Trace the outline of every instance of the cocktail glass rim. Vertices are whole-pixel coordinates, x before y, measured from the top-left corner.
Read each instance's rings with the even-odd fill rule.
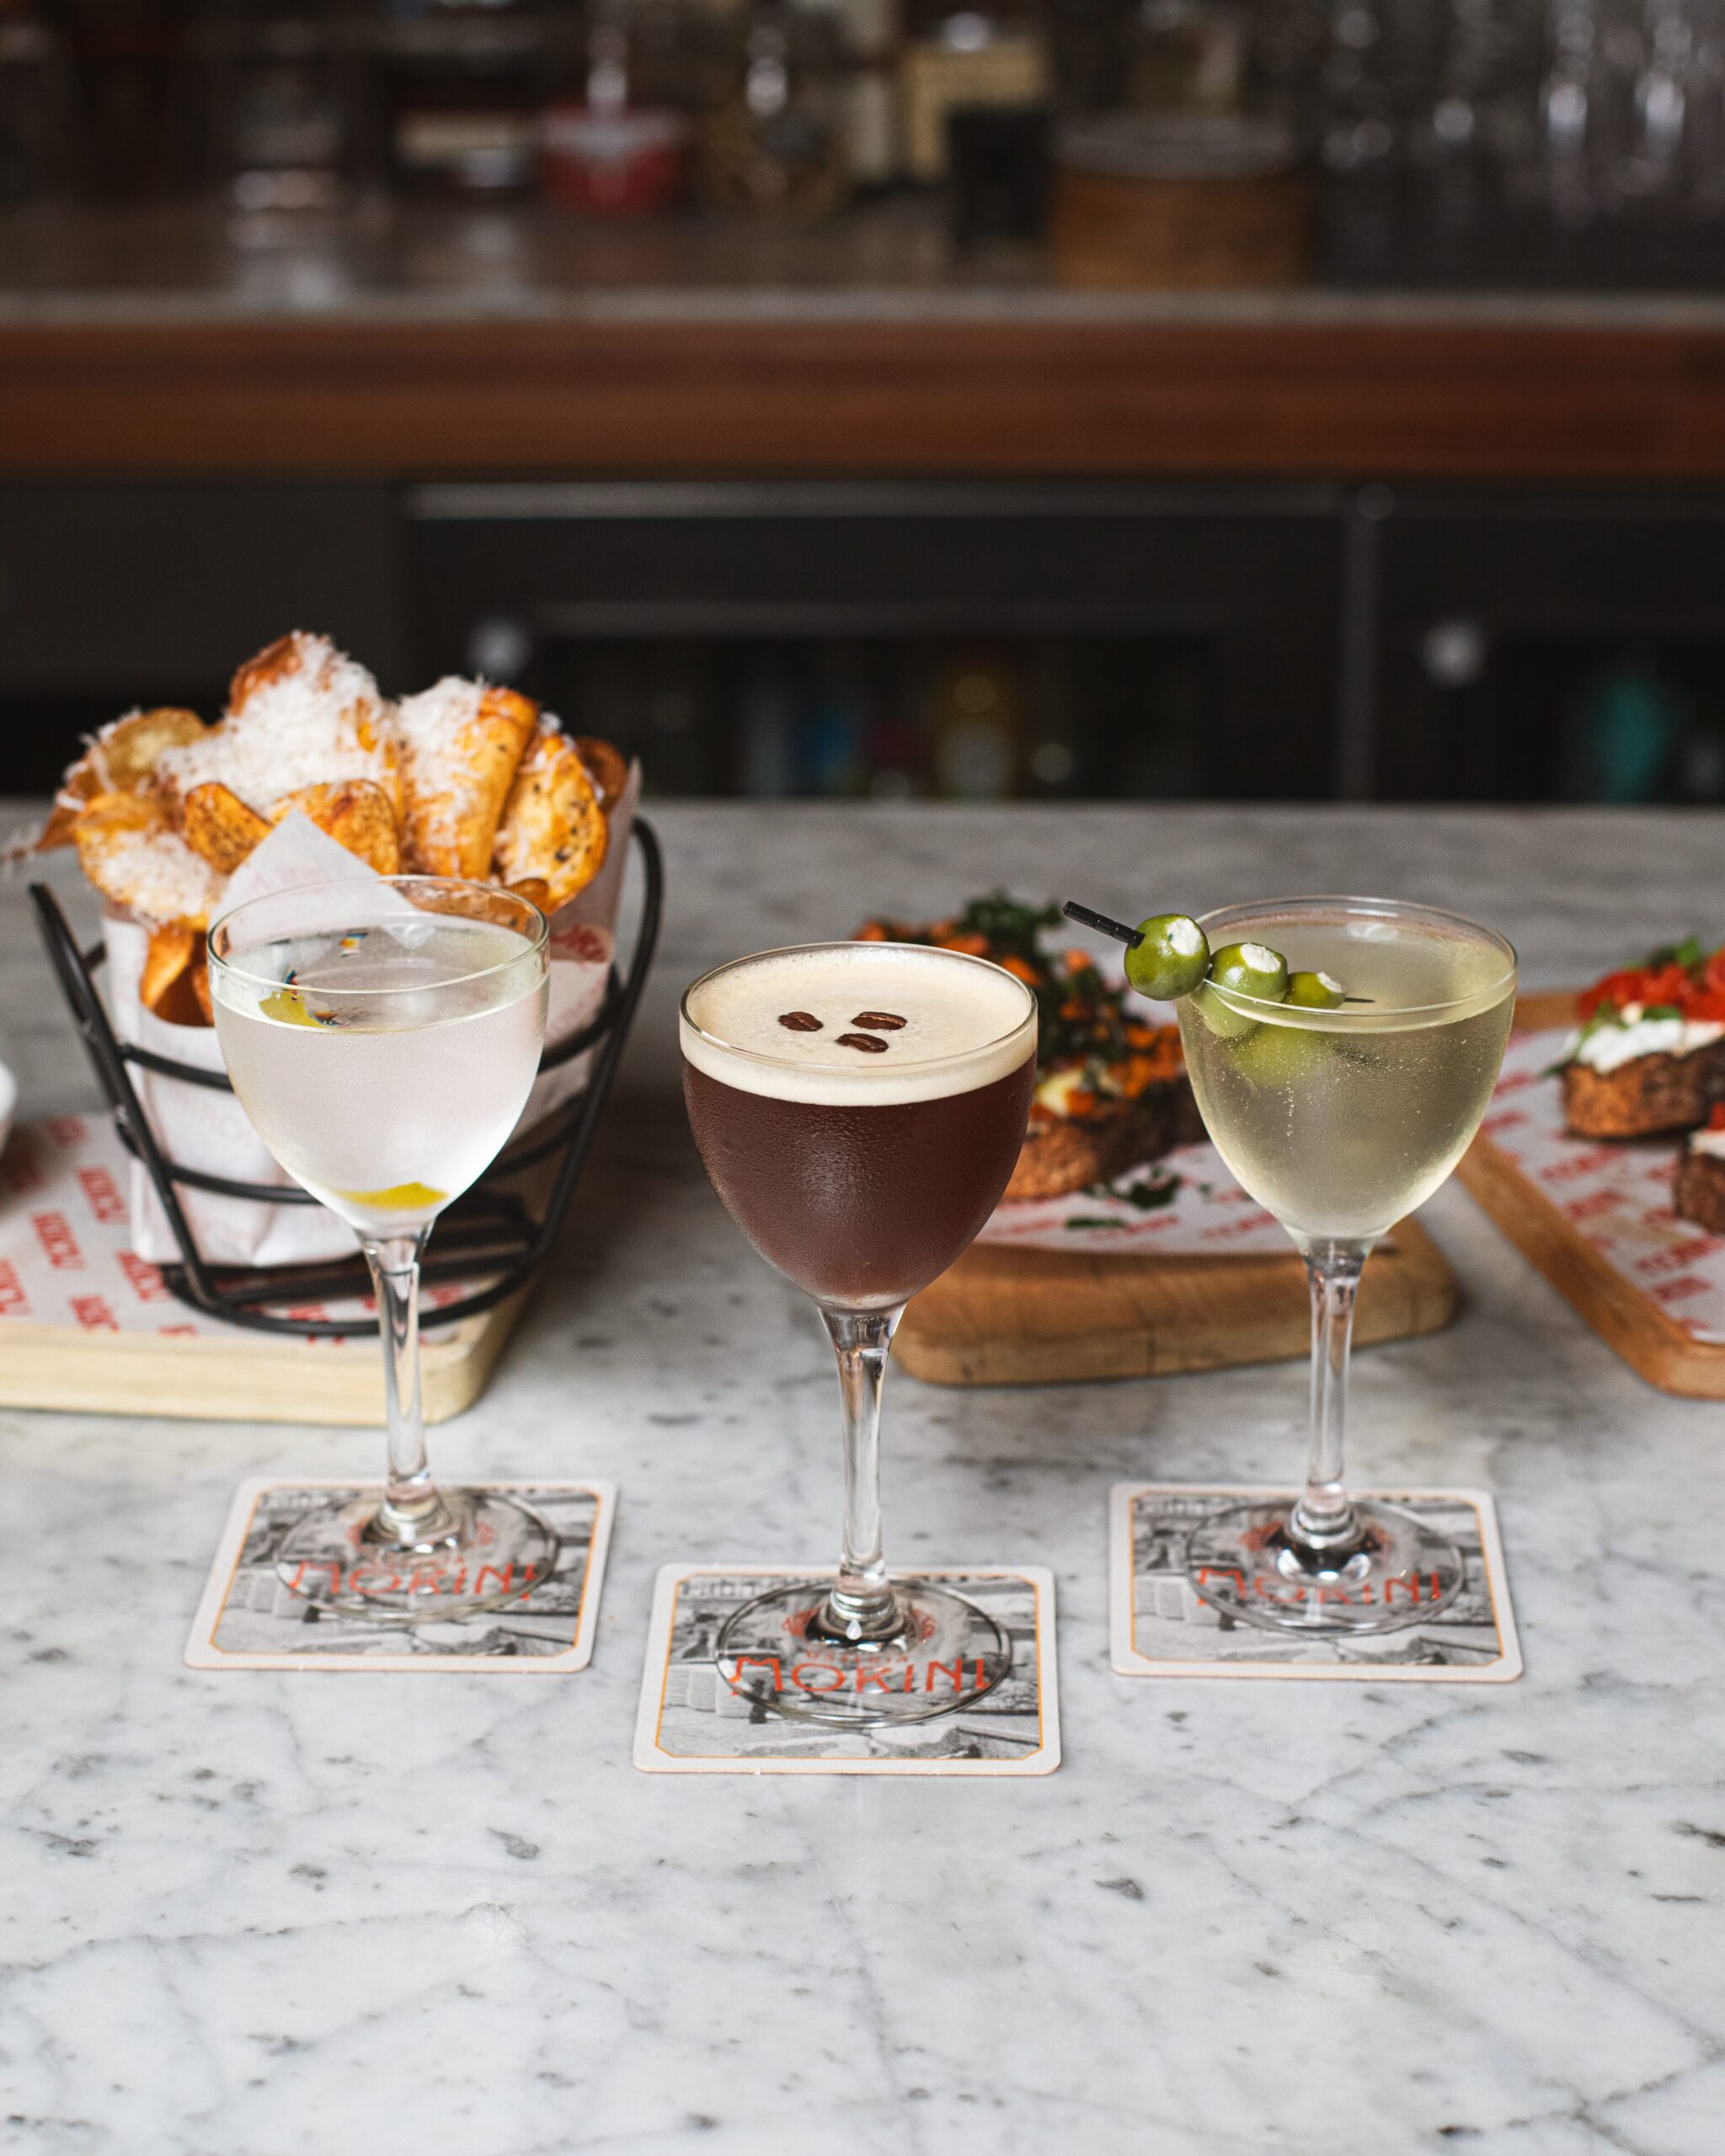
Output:
[[[813,1069],[842,1070],[863,1082],[900,1076],[903,1065],[879,1070],[855,1060],[775,1054],[770,1050],[747,1049],[703,1027],[690,1013],[691,998],[724,974],[776,958],[842,950],[847,952],[898,952],[956,961],[1003,976],[1022,993],[1028,1006],[1017,1022],[998,1034],[946,1056],[916,1059],[914,1066],[918,1076],[964,1065],[981,1059],[1016,1038],[1039,1018],[1038,1001],[1031,987],[1007,968],[977,954],[927,945],[887,940],[847,938],[768,948],[726,961],[705,971],[685,990],[680,1001],[680,1017],[693,1033],[727,1055],[774,1070],[804,1071]]]
[[[1421,902],[1357,894],[1332,894],[1310,895],[1294,894],[1215,909],[1197,918],[1214,948],[1216,940],[1210,929],[1286,915],[1292,926],[1311,925],[1311,917],[1327,910],[1353,915],[1375,915],[1391,921],[1417,920],[1466,931],[1469,937],[1496,946],[1506,958],[1505,970],[1493,981],[1459,995],[1423,1005],[1397,1004],[1390,1007],[1397,1019],[1435,1017],[1467,1007],[1489,1008],[1517,979],[1519,959],[1514,947],[1502,933],[1455,910]],[[1306,1007],[1252,995],[1211,980],[1206,990],[1242,1014],[1274,1013],[1274,1022],[1329,1031],[1338,1027],[1369,1029],[1385,1015],[1385,1006]]]
[[[523,925],[515,930],[528,947],[465,974],[437,980],[437,993],[486,979],[521,965],[526,958],[537,957],[548,944],[549,925],[542,910],[521,893],[473,879],[416,873],[359,873],[315,879],[256,894],[227,908],[210,926],[207,937],[210,963],[233,979],[270,990],[284,985],[278,977],[252,973],[217,947],[223,931],[251,910],[276,901],[302,899],[317,893],[345,890],[372,894],[383,886],[412,898],[404,887],[487,893],[506,907],[519,910]],[[398,985],[362,989],[319,985],[315,991],[319,999],[353,997],[372,1002],[381,996],[424,994],[423,984],[403,983]],[[292,931],[259,942],[287,940]],[[472,920],[476,916],[455,914],[447,918]],[[435,916],[436,909],[422,910]]]

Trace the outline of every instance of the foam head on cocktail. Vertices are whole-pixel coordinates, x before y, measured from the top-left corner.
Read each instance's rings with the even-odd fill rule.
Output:
[[[899,1306],[947,1268],[975,1237],[1007,1185],[1023,1136],[1035,1069],[1035,1004],[1021,982],[989,962],[942,950],[882,943],[850,943],[764,954],[718,969],[689,991],[681,1026],[686,1096],[694,1134],[715,1187],[734,1219],[764,1256],[823,1305],[852,1311]]]

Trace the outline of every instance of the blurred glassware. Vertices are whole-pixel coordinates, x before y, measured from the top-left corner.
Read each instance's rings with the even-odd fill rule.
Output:
[[[392,178],[407,191],[436,195],[494,197],[527,192],[535,176],[537,115],[547,102],[559,47],[553,23],[510,0],[477,0],[477,5],[438,5],[387,22],[378,30],[387,162]]]
[[[66,186],[72,169],[72,82],[68,51],[58,34],[32,17],[21,0],[0,0],[0,205],[36,199]]]
[[[701,163],[702,185],[710,200],[721,209],[812,221],[829,214],[846,199],[847,178],[842,141],[837,55],[830,25],[823,19],[767,4],[751,12],[744,26],[740,56],[730,93],[706,123]]]
[[[349,196],[354,178],[360,88],[359,55],[338,22],[304,13],[253,18],[238,15],[212,18],[200,27],[197,51],[205,72],[207,145],[212,179],[235,208],[248,213],[333,209]]]
[[[541,115],[538,129],[542,184],[547,198],[575,212],[613,216],[649,215],[673,205],[685,191],[691,128],[684,114],[633,101],[632,18],[617,0],[605,0],[588,27],[585,99],[558,101]]]
[[[1052,93],[1052,71],[1047,40],[1040,25],[973,8],[949,15],[905,44],[900,60],[906,171],[917,183],[937,184],[948,177],[948,117],[956,109],[986,106],[1023,107],[1046,104]]]
[[[1239,109],[1242,101],[1251,31],[1249,11],[1234,0],[1141,0],[1135,15],[1128,61],[1127,102],[1139,109],[1153,111],[1227,112]]]

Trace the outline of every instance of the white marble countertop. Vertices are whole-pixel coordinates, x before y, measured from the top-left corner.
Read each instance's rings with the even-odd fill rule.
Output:
[[[1297,1463],[1303,1376],[1292,1364],[1151,1383],[960,1394],[895,1381],[886,1446],[889,1549],[903,1559],[1043,1560],[1058,1574],[1066,1764],[1044,1782],[644,1778],[629,1761],[652,1572],[670,1556],[803,1557],[834,1535],[837,1468],[830,1369],[798,1299],[750,1257],[702,1181],[674,1095],[673,993],[707,960],[768,942],[845,931],[866,908],[934,909],[998,879],[1136,911],[1298,889],[1387,888],[1477,911],[1517,939],[1530,983],[1557,984],[1690,926],[1720,932],[1721,815],[1311,811],[664,809],[672,898],[658,979],[565,1251],[481,1405],[433,1438],[446,1471],[614,1476],[622,1500],[594,1665],[570,1679],[190,1673],[180,1653],[233,1485],[250,1473],[371,1471],[376,1433],[0,1412],[4,1555],[0,2144],[38,2156],[294,2156],[309,2148],[512,2156],[578,2150],[727,2156],[1034,2156],[1065,2148],[1108,2156],[1387,2156],[1422,2149],[1713,2156],[1725,2140],[1725,1407],[1664,1399],[1621,1367],[1453,1187],[1428,1216],[1468,1296],[1454,1330],[1360,1357],[1354,1457],[1360,1479],[1482,1482],[1498,1492],[1528,1674],[1507,1689],[1125,1681],[1107,1669],[1103,1502],[1119,1476],[1285,1478]],[[14,884],[0,891],[0,1050],[24,1078],[27,1113],[93,1097]]]

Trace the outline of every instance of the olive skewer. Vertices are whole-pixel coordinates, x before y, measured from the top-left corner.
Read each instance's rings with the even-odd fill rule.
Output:
[[[1066,917],[1115,939],[1126,947],[1124,968],[1130,985],[1151,1000],[1174,1001],[1194,993],[1211,979],[1236,994],[1258,1001],[1290,1003],[1305,1008],[1336,1008],[1344,1003],[1365,1004],[1373,999],[1349,995],[1331,975],[1310,970],[1290,974],[1284,958],[1268,947],[1253,942],[1232,944],[1212,954],[1202,927],[1188,916],[1172,913],[1147,918],[1135,928],[1076,901],[1066,901],[1061,910]]]

